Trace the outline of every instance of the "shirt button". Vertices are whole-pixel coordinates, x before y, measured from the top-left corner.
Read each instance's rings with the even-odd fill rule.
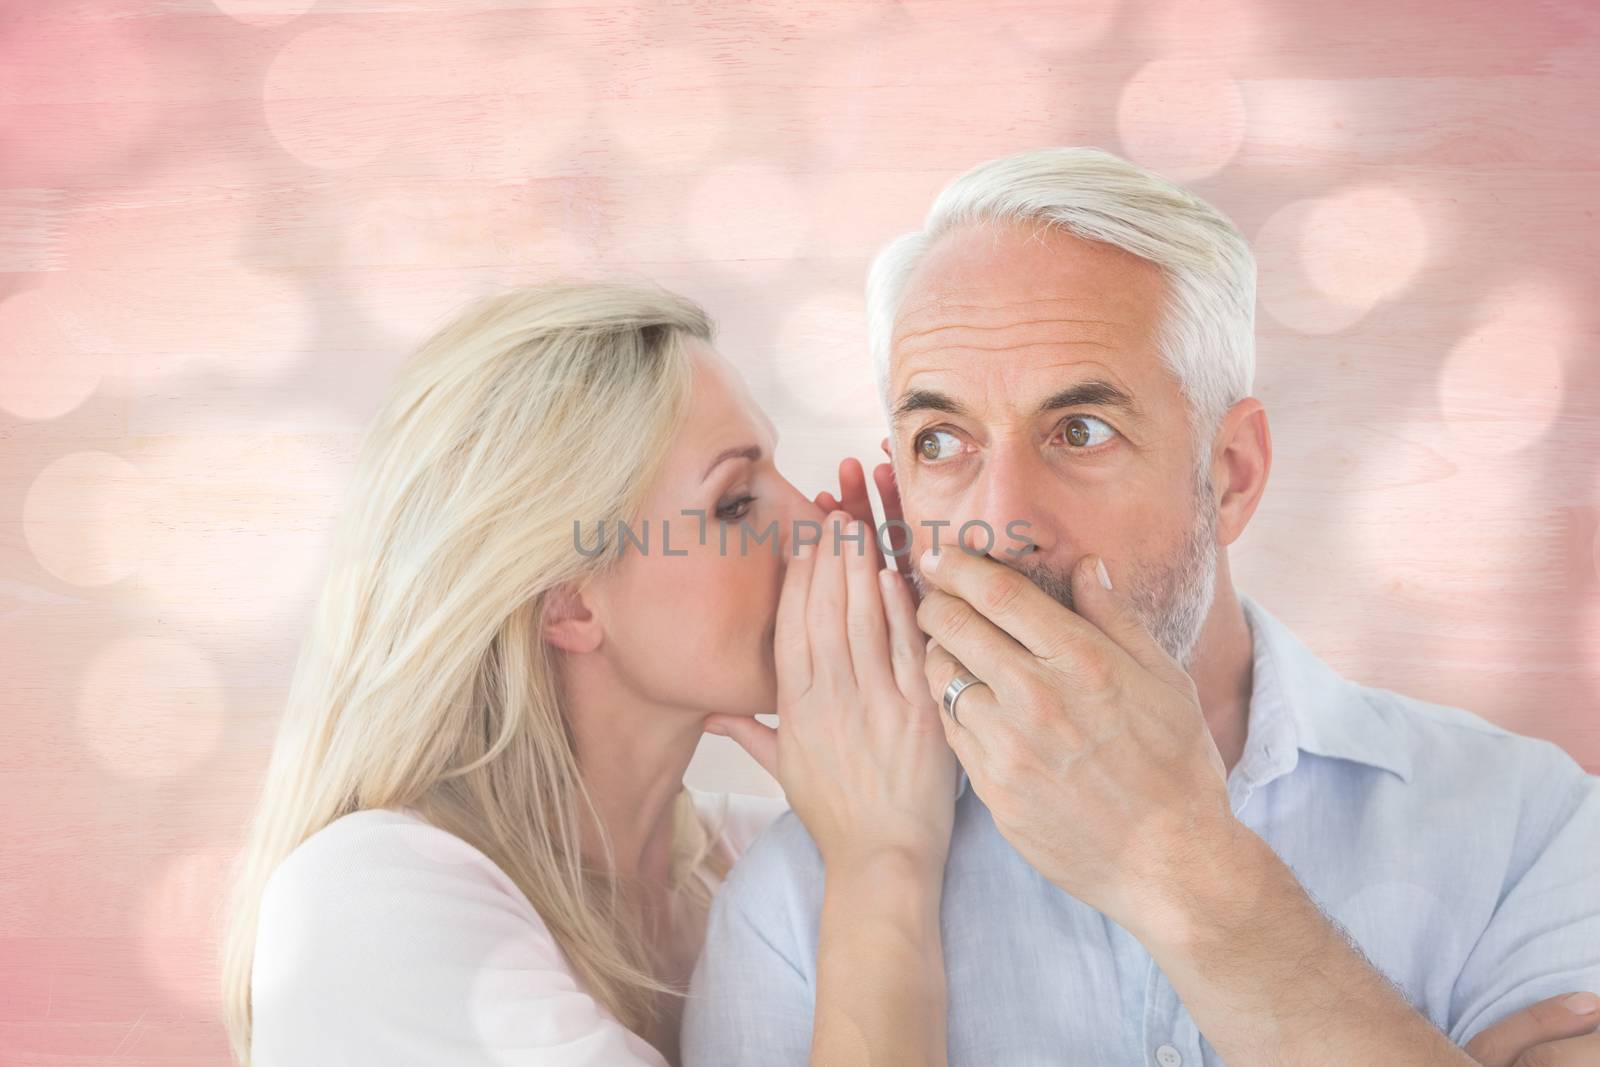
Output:
[[[1155,1057],[1160,1067],[1181,1067],[1182,1061],[1181,1055],[1175,1047],[1169,1044],[1164,1044],[1156,1050]]]

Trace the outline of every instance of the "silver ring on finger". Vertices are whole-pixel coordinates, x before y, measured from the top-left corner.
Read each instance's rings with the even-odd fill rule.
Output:
[[[942,696],[942,701],[945,712],[960,726],[960,722],[956,709],[957,702],[964,691],[973,685],[978,684],[980,680],[970,672],[962,670],[946,687]]]

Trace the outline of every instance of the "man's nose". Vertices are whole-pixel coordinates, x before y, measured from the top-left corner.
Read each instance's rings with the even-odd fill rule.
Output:
[[[969,492],[969,516],[952,533],[971,551],[988,553],[1003,561],[1021,560],[1048,549],[1050,534],[1043,502],[1050,489],[1050,471],[1038,451],[1024,442],[1006,442],[993,446]]]

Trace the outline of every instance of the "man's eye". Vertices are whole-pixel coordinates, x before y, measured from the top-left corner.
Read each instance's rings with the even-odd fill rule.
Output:
[[[1074,416],[1062,422],[1062,433],[1067,444],[1074,449],[1092,447],[1102,443],[1116,432],[1101,419],[1091,416]],[[1107,431],[1105,435],[1097,438],[1090,428],[1088,424],[1097,424]]]
[[[958,438],[952,433],[942,430],[928,430],[919,434],[915,441],[915,450],[921,459],[929,461],[937,461],[949,458],[959,449],[960,443]]]
[[[748,511],[749,506],[755,498],[749,495],[744,495],[719,504],[716,510],[716,516],[721,521],[733,521],[743,517]]]

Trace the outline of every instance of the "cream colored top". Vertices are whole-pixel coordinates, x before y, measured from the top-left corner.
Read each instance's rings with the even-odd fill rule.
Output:
[[[375,809],[346,814],[295,848],[271,876],[263,895],[252,975],[252,1057],[255,1067],[304,1067],[309,1064],[356,1067],[534,1067],[666,1067],[662,1056],[584,991],[544,923],[524,895],[486,854],[408,810]],[[719,844],[733,860],[786,807],[782,799],[689,790],[707,825],[722,827]]]

